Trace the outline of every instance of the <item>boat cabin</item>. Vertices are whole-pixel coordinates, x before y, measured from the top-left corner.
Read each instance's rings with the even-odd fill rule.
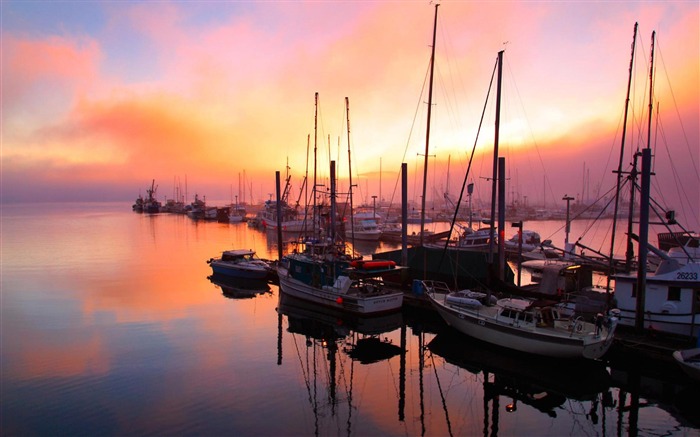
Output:
[[[644,311],[644,328],[697,338],[700,332],[700,264],[696,262],[681,266],[673,262],[664,261],[657,269],[655,273],[648,273],[646,279]],[[615,298],[620,314],[620,324],[634,327],[636,323],[637,279],[637,274],[624,275],[615,275]]]
[[[221,259],[223,261],[252,261],[255,257],[255,251],[242,249],[237,250],[228,250],[223,252]]]

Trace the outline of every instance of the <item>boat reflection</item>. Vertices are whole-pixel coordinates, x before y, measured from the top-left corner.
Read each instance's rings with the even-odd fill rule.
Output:
[[[283,318],[287,319],[287,332],[292,334],[296,355],[292,360],[300,364],[314,423],[314,435],[326,435],[332,431],[337,433],[339,425],[347,428],[347,434],[351,436],[354,425],[352,419],[358,408],[353,394],[356,377],[366,381],[369,376],[366,371],[360,372],[355,368],[358,362],[364,367],[387,361],[399,354],[405,360],[405,348],[393,344],[384,334],[403,327],[402,313],[396,313],[370,317],[350,314],[332,309],[290,296],[279,292],[278,319],[278,365],[282,364],[282,352]],[[306,348],[301,347],[298,336],[302,337]],[[371,390],[382,390],[370,383]],[[372,397],[369,393],[363,393],[361,398]]]
[[[483,374],[484,405],[486,409],[489,402],[493,402],[492,426],[497,427],[499,396],[511,397],[511,401],[504,407],[507,413],[516,413],[519,402],[530,406],[551,417],[557,417],[557,409],[562,408],[570,401],[592,401],[587,417],[596,425],[598,418],[598,407],[600,400],[605,405],[610,405],[612,397],[609,391],[611,380],[610,375],[603,363],[591,360],[568,360],[526,355],[495,347],[449,331],[445,331],[438,334],[427,346],[432,353],[443,358],[446,362],[462,368],[475,375]]]
[[[220,288],[224,296],[231,299],[249,299],[263,294],[272,293],[269,285],[265,280],[261,280],[237,278],[233,278],[223,275],[213,274],[207,277],[212,284]]]

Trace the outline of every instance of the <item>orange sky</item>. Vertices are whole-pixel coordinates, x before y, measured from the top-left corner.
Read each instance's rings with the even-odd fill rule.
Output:
[[[238,192],[239,175],[245,173],[246,199],[262,200],[274,191],[274,171],[284,171],[288,159],[294,188],[300,187],[306,165],[307,135],[314,143],[314,92],[320,93],[318,128],[319,170],[327,175],[328,158],[337,159],[341,178],[347,177],[347,133],[344,97],[349,96],[353,177],[363,200],[379,193],[378,178],[381,160],[383,198],[390,198],[401,161],[408,162],[410,188],[420,186],[425,139],[427,90],[423,90],[430,54],[435,7],[427,2],[29,2],[2,2],[2,200],[132,200],[156,178],[159,197],[172,196],[174,181],[187,182],[188,194],[226,200]],[[660,116],[654,123],[655,170],[668,185],[658,186],[668,201],[692,200],[697,218],[697,192],[678,192],[677,185],[699,186],[699,121],[700,9],[697,2],[656,2],[445,2],[439,8],[431,138],[431,191],[439,196],[447,187],[447,163],[450,159],[450,191],[456,198],[475,136],[497,52],[505,47],[500,152],[508,160],[509,192],[537,203],[558,201],[565,194],[580,195],[584,189],[583,164],[590,171],[588,192],[606,191],[613,181],[612,170],[617,167],[633,25],[639,23],[626,163],[631,162],[630,151],[646,144],[649,51],[652,29],[657,32],[655,100]],[[481,198],[488,199],[495,108],[490,103],[471,177]]]

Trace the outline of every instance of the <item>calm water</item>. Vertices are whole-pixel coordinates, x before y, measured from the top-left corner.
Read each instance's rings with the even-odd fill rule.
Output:
[[[2,344],[1,429],[3,435],[453,435],[699,435],[697,387],[674,371],[663,378],[632,369],[617,369],[601,363],[569,364],[510,354],[455,335],[434,317],[415,311],[373,319],[352,319],[295,301],[281,300],[275,284],[248,291],[212,282],[206,260],[229,248],[253,248],[261,257],[276,258],[277,248],[274,238],[246,226],[192,221],[185,216],[132,214],[129,203],[118,204],[4,205],[2,211]],[[382,249],[378,245],[361,248],[366,251]]]

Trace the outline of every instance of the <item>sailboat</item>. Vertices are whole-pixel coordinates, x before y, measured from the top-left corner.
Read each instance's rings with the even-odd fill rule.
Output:
[[[427,179],[431,118],[433,78],[433,72],[434,68],[438,10],[439,4],[436,4],[433,31],[432,55],[430,61],[430,74],[427,109],[427,121],[422,203],[420,213],[420,229],[414,239],[415,245],[407,250],[407,265],[410,269],[410,279],[416,281],[428,277],[439,280],[457,284],[461,287],[468,287],[487,282],[491,276],[489,267],[490,263],[489,254],[484,251],[459,251],[446,247],[447,241],[440,244],[426,244],[437,241],[437,238],[449,237],[451,230],[429,235],[425,228],[425,223],[430,220],[425,215],[425,206],[427,186]],[[374,259],[390,260],[399,263],[403,256],[402,249],[373,254]],[[513,282],[514,276],[510,269],[504,269],[505,280]],[[390,235],[385,229],[384,235]],[[494,240],[493,234],[489,239]]]
[[[423,290],[446,323],[463,334],[495,345],[526,353],[558,358],[576,358],[599,359],[607,352],[613,341],[617,322],[615,314],[608,316],[599,313],[593,322],[585,320],[581,317],[572,318],[558,302],[540,300],[532,298],[509,298],[495,299],[492,294],[493,288],[488,288],[486,293],[468,290],[451,290],[445,282],[424,280],[421,284]],[[499,51],[497,64],[498,70],[494,156],[494,175],[493,179],[491,221],[494,221],[496,201],[496,182],[503,184],[505,165],[505,159],[498,157],[498,144],[503,51]],[[495,229],[491,226],[489,242],[489,262],[493,263]],[[500,195],[498,228],[503,229],[505,199]],[[504,240],[499,242],[499,266],[504,267]],[[499,280],[503,285],[503,274]],[[502,194],[505,189],[498,189]]]

